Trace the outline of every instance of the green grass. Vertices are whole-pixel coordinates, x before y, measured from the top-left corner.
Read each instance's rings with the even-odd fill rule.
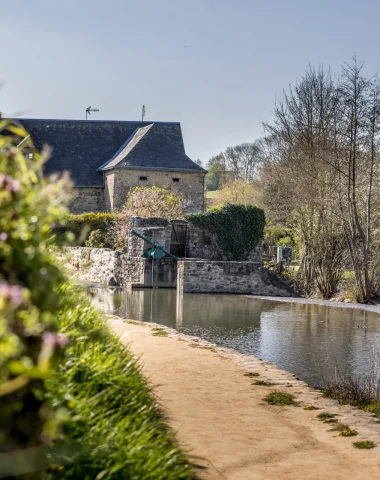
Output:
[[[142,479],[192,479],[191,468],[184,454],[178,447],[153,394],[133,356],[110,332],[102,317],[93,309],[78,288],[66,286],[61,293],[63,306],[60,316],[60,331],[70,340],[65,350],[64,362],[59,367],[57,376],[50,381],[50,396],[55,408],[69,412],[70,418],[65,424],[60,440],[56,441],[51,461],[53,466],[46,475],[46,479],[63,480],[96,479],[109,480]]]
[[[372,449],[376,447],[376,444],[372,441],[359,441],[357,442],[353,442],[353,446],[356,448],[361,449]]]
[[[320,420],[324,422],[331,423],[332,419],[333,421],[337,415],[335,414],[330,413],[326,412],[322,412],[316,417]]]
[[[259,377],[260,375],[259,373],[255,372],[248,372],[244,374],[244,376],[251,377]]]
[[[154,327],[156,328],[152,328],[152,335],[154,336],[167,337],[169,334],[166,330],[158,327]]]
[[[318,408],[312,405],[306,405],[305,407],[304,405],[304,410],[312,411],[313,410],[318,410]]]
[[[377,418],[380,418],[380,402],[372,404],[364,407],[363,410],[374,414]]]
[[[256,381],[252,383],[252,385],[263,386],[271,386],[274,384],[263,380],[256,380]]]
[[[348,425],[340,423],[337,423],[331,431],[336,431],[340,432],[339,435],[345,437],[349,437],[358,435],[358,432],[355,430],[351,429]]]
[[[263,399],[265,401],[269,404],[271,405],[284,406],[298,406],[299,404],[295,400],[295,396],[289,393],[277,392],[273,392]]]
[[[216,190],[214,191],[207,191],[206,196],[208,198],[215,198],[217,190],[216,192]]]
[[[143,322],[131,320],[127,320],[126,323],[134,325],[143,326],[147,326],[147,324]]]

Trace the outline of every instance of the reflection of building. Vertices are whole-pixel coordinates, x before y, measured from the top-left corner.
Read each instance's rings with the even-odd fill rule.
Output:
[[[107,314],[113,314],[115,309],[115,296],[117,296],[117,292],[116,289],[107,289],[96,287],[90,287],[88,290],[92,298],[92,302],[94,306],[103,312]]]
[[[143,289],[139,290],[115,289],[108,290],[98,289],[94,302],[108,313],[115,313],[123,318],[153,322],[179,328],[187,334],[203,337],[207,340],[272,362],[279,367],[294,373],[302,379],[314,386],[321,386],[324,379],[331,378],[338,370],[342,373],[368,374],[372,368],[372,361],[376,357],[374,353],[380,350],[379,314],[351,309],[334,308],[317,305],[289,303],[261,300],[246,296],[191,294],[182,295],[174,290],[166,289]]]

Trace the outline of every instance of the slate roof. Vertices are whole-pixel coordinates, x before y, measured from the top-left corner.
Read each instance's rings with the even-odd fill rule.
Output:
[[[45,173],[69,171],[76,186],[103,186],[103,174],[101,170],[115,167],[156,170],[189,171],[206,172],[202,168],[192,161],[185,152],[180,124],[168,122],[140,122],[118,121],[25,119],[18,119],[29,133],[39,149],[46,144],[52,148],[52,156],[45,166]]]

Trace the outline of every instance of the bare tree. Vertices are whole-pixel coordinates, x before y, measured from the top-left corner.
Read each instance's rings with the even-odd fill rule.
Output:
[[[257,142],[252,143],[243,143],[233,147],[229,147],[225,150],[224,155],[228,169],[234,172],[235,176],[235,180],[241,180],[247,183],[251,183],[253,181],[258,169],[258,167],[261,162],[261,150]]]
[[[296,86],[288,89],[276,105],[274,123],[265,125],[268,136],[265,152],[265,160],[261,175],[265,179],[263,201],[271,196],[270,210],[277,208],[284,210],[283,201],[288,202],[287,212],[291,212],[291,220],[299,231],[304,244],[304,253],[300,269],[304,290],[308,293],[315,284],[325,298],[331,296],[339,283],[346,260],[345,249],[349,254],[357,286],[359,300],[368,301],[375,293],[380,278],[375,269],[379,263],[380,245],[373,243],[374,232],[380,229],[379,207],[380,203],[379,187],[380,163],[379,147],[380,139],[380,90],[376,76],[368,80],[361,75],[363,66],[354,59],[353,64],[343,66],[341,76],[335,80],[324,67],[316,69],[309,66],[304,76]]]

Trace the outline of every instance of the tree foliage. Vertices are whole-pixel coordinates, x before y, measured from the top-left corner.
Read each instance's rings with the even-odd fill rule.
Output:
[[[229,182],[223,185],[223,187],[218,190],[214,198],[214,205],[235,204],[246,205],[250,205],[257,204],[258,197],[258,193],[254,185],[248,183],[242,182],[235,182]]]
[[[203,213],[186,215],[186,219],[192,224],[217,237],[218,242],[227,260],[233,260],[237,261],[246,259],[248,255],[252,252],[263,237],[265,222],[264,210],[251,205],[226,205],[219,208],[215,208]]]

